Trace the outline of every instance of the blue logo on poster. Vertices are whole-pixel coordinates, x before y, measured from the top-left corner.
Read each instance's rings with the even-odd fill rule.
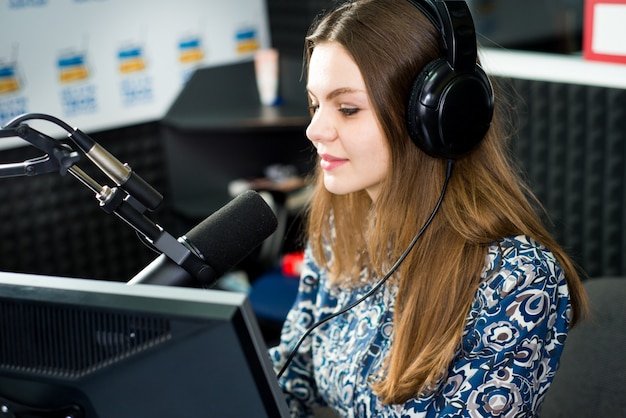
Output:
[[[151,76],[144,73],[147,66],[146,60],[141,46],[129,46],[123,48],[118,51],[119,72],[123,75],[120,85],[120,92],[123,105],[127,107],[151,102],[153,98],[153,81]]]
[[[196,37],[190,37],[179,42],[179,60],[181,64],[197,63],[201,61],[204,57],[204,53],[201,42],[200,38]]]
[[[257,36],[257,32],[255,28],[242,28],[236,32],[235,36],[237,45],[237,52],[240,54],[245,54],[253,52],[259,49],[260,44]]]
[[[74,53],[62,57],[58,59],[57,63],[59,71],[59,75],[60,81],[64,84],[87,79],[90,74],[86,65],[84,55],[78,53]]]
[[[85,54],[81,52],[70,52],[64,54],[57,60],[57,64],[59,72],[59,82],[66,87],[63,87],[60,93],[61,106],[65,115],[72,115],[92,113],[97,111],[96,89],[95,85],[87,82],[90,75],[86,62]]]
[[[141,47],[131,47],[127,48],[124,48],[118,51],[119,69],[120,73],[126,74],[141,71],[146,68],[146,64]]]
[[[17,116],[27,113],[27,98],[19,94],[22,84],[20,81],[15,63],[6,63],[0,62],[0,126]]]
[[[15,66],[12,64],[4,64],[0,63],[0,94],[12,93],[20,89],[20,83],[17,76]]]

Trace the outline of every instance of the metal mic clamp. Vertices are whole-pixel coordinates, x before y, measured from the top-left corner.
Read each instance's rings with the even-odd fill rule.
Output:
[[[128,164],[122,163],[106,150],[87,135],[78,129],[75,129],[67,135],[73,142],[77,144],[89,159],[105,174],[112,180],[149,209],[153,210],[157,208],[163,199],[163,196],[132,170]]]

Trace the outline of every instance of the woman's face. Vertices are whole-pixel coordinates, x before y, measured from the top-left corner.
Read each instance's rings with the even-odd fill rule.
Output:
[[[320,158],[320,164],[323,174],[325,187],[333,194],[345,194],[365,190],[374,201],[377,197],[381,182],[386,174],[390,159],[386,141],[371,105],[360,70],[350,56],[341,45],[335,42],[325,42],[315,46],[310,60],[307,87],[314,113],[306,132],[308,138],[314,145]]]

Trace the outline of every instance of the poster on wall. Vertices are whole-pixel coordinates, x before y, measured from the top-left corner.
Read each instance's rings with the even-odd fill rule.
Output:
[[[583,37],[583,55],[585,59],[596,61],[602,61],[622,64],[626,64],[626,46],[624,42],[626,38],[626,28],[623,23],[626,18],[626,0],[585,0],[585,17]]]
[[[195,69],[250,59],[255,51],[270,46],[269,27],[265,0],[183,0],[155,2],[148,0],[0,0],[0,126],[23,113],[43,113],[53,115],[86,132],[110,129],[160,119],[165,113]]]

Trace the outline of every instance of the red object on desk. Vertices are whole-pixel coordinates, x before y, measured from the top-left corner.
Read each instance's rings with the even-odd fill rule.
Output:
[[[282,271],[283,275],[291,277],[299,277],[300,275],[303,262],[304,253],[300,251],[298,252],[288,253],[283,256],[282,263]]]

